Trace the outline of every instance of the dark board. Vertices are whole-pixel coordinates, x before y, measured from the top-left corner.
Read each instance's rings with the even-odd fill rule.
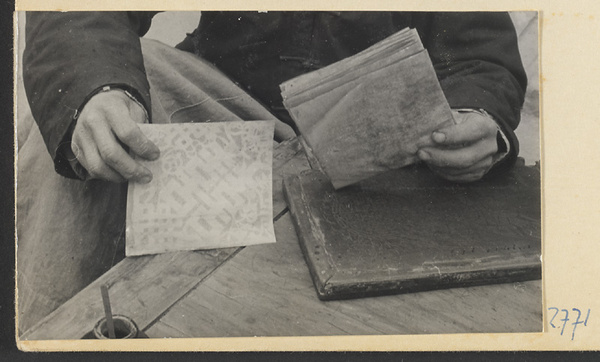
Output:
[[[510,173],[499,178],[464,185],[451,183],[435,177],[424,166],[412,166],[383,174],[337,191],[320,171],[312,170],[284,179],[284,192],[291,212],[302,249],[320,299],[325,300],[422,291],[426,290],[539,279],[541,275],[541,220],[539,167],[518,166]]]

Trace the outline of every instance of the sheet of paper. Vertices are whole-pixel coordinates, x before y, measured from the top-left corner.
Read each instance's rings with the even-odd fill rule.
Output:
[[[318,162],[319,166],[336,189],[344,187],[384,172],[406,166],[417,161],[417,141],[443,124],[454,122],[450,108],[445,98],[430,59],[414,29],[404,29],[359,53],[311,73],[305,74],[281,84],[283,102]]]
[[[272,218],[272,144],[274,125],[269,121],[196,123],[178,124],[145,124],[140,126],[145,135],[161,149],[161,157],[155,161],[138,160],[153,172],[153,180],[148,184],[130,183],[128,188],[126,242],[126,256],[150,254],[172,251],[208,249],[275,242]]]

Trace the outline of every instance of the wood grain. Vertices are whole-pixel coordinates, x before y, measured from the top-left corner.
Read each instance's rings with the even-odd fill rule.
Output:
[[[100,293],[100,285],[105,284],[109,285],[114,313],[127,315],[133,319],[142,330],[146,327],[236,252],[238,248],[230,248],[208,251],[171,253],[158,255],[126,258],[38,323],[25,332],[20,338],[24,340],[59,339],[77,339],[83,337],[103,315],[103,310]],[[275,146],[273,154],[273,216],[277,218],[286,208],[282,192],[282,180],[285,173],[296,172],[301,169],[309,167],[297,138]]]
[[[274,147],[273,156],[273,183],[272,187],[273,197],[273,216],[275,220],[283,211],[287,209],[287,205],[284,198],[282,188],[282,181],[286,175],[293,174],[301,170],[310,168],[301,144],[298,138],[285,141]]]
[[[141,330],[177,301],[235,252],[234,248],[207,251],[170,253],[150,256],[126,258],[21,336],[21,340],[79,339],[92,329],[94,325],[103,315],[103,307],[99,286],[106,284],[110,287],[112,313],[130,316]]]
[[[324,302],[318,300],[288,212],[275,222],[276,244],[252,246],[239,251],[234,249],[206,252],[187,252],[125,259],[23,335],[22,340],[81,338],[103,314],[99,286],[105,283],[109,285],[114,312],[131,316],[150,337],[170,337],[324,335],[487,332],[537,332],[542,328],[541,285],[539,281],[457,289],[353,300]],[[276,146],[274,154],[274,210],[285,210],[281,188],[282,175],[294,173],[308,167],[298,142],[292,141]]]
[[[275,222],[276,244],[247,247],[220,268],[172,308],[145,332],[151,337],[194,337],[347,335],[489,332],[539,332],[542,327],[541,283],[537,281],[437,291],[351,300],[322,302],[318,299],[312,284],[308,269],[304,261],[290,217],[288,213]]]

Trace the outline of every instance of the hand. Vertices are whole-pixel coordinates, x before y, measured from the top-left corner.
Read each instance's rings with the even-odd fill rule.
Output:
[[[456,182],[471,182],[481,179],[489,170],[493,164],[494,158],[498,151],[497,136],[498,128],[496,122],[490,117],[474,112],[463,112],[453,111],[456,124],[449,125],[435,131],[423,142],[417,153],[418,157],[429,166],[432,171],[443,178]]]
[[[112,90],[94,95],[84,107],[78,119],[72,135],[71,149],[77,160],[87,171],[90,178],[101,179],[116,182],[122,182],[127,180],[145,183],[151,182],[152,176],[150,171],[132,158],[123,147],[128,147],[132,152],[141,157],[150,160],[156,160],[160,154],[158,147],[144,136],[137,124],[145,121],[146,115],[144,109],[120,90]]]

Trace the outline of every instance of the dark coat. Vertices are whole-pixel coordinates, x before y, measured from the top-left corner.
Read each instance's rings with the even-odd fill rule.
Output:
[[[288,79],[327,65],[356,53],[406,27],[416,28],[431,58],[442,88],[451,107],[484,109],[494,117],[511,143],[511,153],[495,168],[504,168],[512,164],[518,152],[518,143],[513,131],[518,124],[526,85],[526,77],[519,54],[515,30],[507,13],[333,12],[203,12],[199,26],[177,47],[197,54],[212,62],[285,121],[288,116],[282,106],[278,85]],[[68,12],[28,13],[26,33],[27,46],[24,55],[24,82],[34,118],[38,124],[58,172],[66,176],[75,177],[68,162],[61,157],[60,146],[69,144],[72,121],[89,97],[104,85],[117,85],[130,91],[150,111],[149,86],[145,74],[139,39],[150,27],[153,12],[96,12],[90,13]]]

